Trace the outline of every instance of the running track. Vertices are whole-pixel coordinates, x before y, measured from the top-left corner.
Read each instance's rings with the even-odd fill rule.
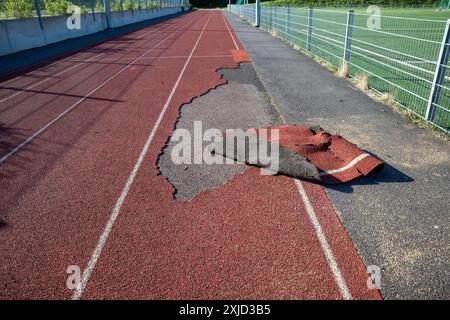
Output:
[[[261,176],[258,169],[250,169],[218,188],[204,192],[189,202],[174,201],[172,186],[157,173],[156,159],[172,131],[181,105],[224,82],[216,71],[220,68],[231,68],[248,59],[239,41],[220,11],[198,11],[159,23],[13,76],[0,82],[0,241],[1,251],[0,276],[0,299],[29,298],[72,299],[121,298],[154,299],[240,298],[259,299],[380,299],[378,292],[366,288],[367,273],[322,187],[284,177]],[[72,292],[66,286],[68,265],[79,265],[83,271],[82,287]]]

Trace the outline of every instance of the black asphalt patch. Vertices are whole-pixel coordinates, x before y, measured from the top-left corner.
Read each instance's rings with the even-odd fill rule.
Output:
[[[252,65],[248,63],[242,63],[238,69],[225,69],[220,72],[228,83],[217,88],[181,107],[179,118],[174,129],[187,129],[193,138],[194,121],[201,121],[203,131],[213,128],[221,130],[232,129],[240,129],[245,130],[255,127],[267,127],[281,122],[271,104],[269,96],[260,82]],[[248,168],[244,163],[226,164],[184,164],[176,165],[172,160],[171,155],[173,148],[179,143],[169,141],[158,158],[157,164],[160,172],[175,188],[174,197],[178,200],[190,200],[202,191],[221,186],[235,176],[242,173]],[[204,151],[209,143],[204,141],[202,148]]]

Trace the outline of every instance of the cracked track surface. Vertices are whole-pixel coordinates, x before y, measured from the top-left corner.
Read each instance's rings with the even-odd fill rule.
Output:
[[[354,89],[348,81],[338,78],[307,57],[266,33],[250,26],[227,11],[226,17],[236,32],[252,60],[253,65],[276,102],[287,122],[306,126],[320,125],[331,133],[337,133],[376,155],[387,163],[384,170],[350,183],[327,188],[327,192],[342,217],[342,222],[367,265],[378,265],[382,271],[382,296],[388,299],[448,299],[450,295],[450,221],[449,217],[450,199],[449,185],[450,171],[450,143],[436,137],[393,111],[388,107],[374,101],[364,94]]]
[[[181,107],[180,116],[176,124],[176,129],[187,129],[194,139],[194,121],[202,121],[203,131],[212,128],[221,130],[230,129],[241,129],[246,130],[254,127],[263,128],[279,123],[266,91],[260,83],[251,63],[242,63],[239,68],[219,71],[227,83],[193,100],[190,104],[186,104]],[[171,158],[172,148],[180,142],[170,141],[163,149],[162,153],[158,160],[158,166],[161,173],[175,188],[174,197],[179,200],[190,200],[200,192],[220,186],[236,175],[244,172],[248,167],[243,163],[227,164],[194,164],[191,156],[192,164],[175,165]],[[210,142],[203,142],[203,151]]]
[[[173,198],[174,187],[159,172],[156,164],[158,156],[174,130],[180,107],[225,82],[217,71],[221,68],[235,68],[246,59],[239,40],[228,27],[221,11],[209,10],[190,13],[147,28],[76,54],[76,60],[93,58],[99,49],[107,52],[107,59],[94,60],[78,65],[71,59],[61,59],[45,68],[26,75],[20,74],[10,80],[8,87],[17,87],[14,91],[2,88],[0,94],[2,98],[21,92],[1,103],[2,131],[8,133],[0,145],[4,154],[82,97],[86,98],[0,166],[0,200],[1,206],[0,243],[2,254],[0,268],[0,299],[25,298],[70,299],[73,292],[66,287],[67,266],[77,265],[89,275],[81,299],[342,299],[342,280],[336,281],[336,267],[330,268],[330,256],[323,253],[323,237],[327,242],[352,298],[360,299],[380,299],[378,292],[366,288],[367,272],[323,190],[319,186],[305,183],[304,189],[311,202],[307,208],[292,178],[261,176],[258,169],[252,168],[234,176],[221,186],[202,191],[190,201],[178,201]],[[222,71],[235,89],[234,96],[222,94],[223,100],[239,100],[241,86],[247,89],[245,94],[260,95],[263,90],[255,83],[236,76],[240,71],[253,78],[250,67],[235,71]],[[251,105],[242,105],[239,115],[229,111],[227,126],[242,126],[238,117],[244,113],[253,126],[266,123],[264,112],[255,113]],[[33,75],[46,78],[62,68],[74,66],[73,72],[57,79],[52,79],[29,90],[23,89],[37,81]],[[312,208],[318,214],[314,225],[310,218]],[[316,231],[317,222],[321,224],[323,235],[319,238]],[[131,65],[127,62],[140,55],[146,56]],[[210,125],[223,126],[211,116]],[[224,93],[224,86],[209,93]],[[197,100],[208,100],[209,94]]]

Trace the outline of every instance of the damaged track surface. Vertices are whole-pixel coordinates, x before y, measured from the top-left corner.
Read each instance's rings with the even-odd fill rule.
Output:
[[[274,113],[268,97],[264,89],[260,84],[254,69],[250,63],[243,63],[238,68],[218,71],[228,83],[217,88],[181,107],[179,117],[176,123],[175,129],[188,130],[192,138],[194,134],[194,121],[201,121],[203,129],[214,128],[221,130],[240,128],[247,131],[252,126],[267,127],[275,123],[281,123]],[[191,200],[201,192],[223,185],[234,176],[242,173],[248,169],[247,165],[238,162],[232,165],[214,164],[196,164],[192,163],[184,165],[176,165],[172,162],[171,155],[173,149],[178,142],[168,140],[167,144],[163,149],[157,164],[160,172],[174,187],[174,198],[180,200]],[[203,151],[210,142],[203,142],[202,149]]]
[[[110,55],[98,60],[90,50],[78,53],[77,60],[89,61],[72,73],[25,91],[34,77],[18,77],[8,82],[8,89],[1,89],[2,156],[15,152],[0,165],[0,199],[2,206],[0,232],[2,255],[0,278],[0,298],[73,298],[80,299],[113,298],[163,299],[170,298],[273,298],[319,298],[330,299],[353,298],[379,298],[378,292],[366,289],[366,271],[321,187],[284,177],[261,176],[258,169],[252,168],[233,178],[220,187],[204,191],[188,202],[174,200],[172,185],[158,173],[157,158],[172,133],[182,105],[225,82],[216,70],[235,67],[247,59],[236,36],[229,30],[221,11],[199,11],[132,33],[135,37],[119,50],[110,50]],[[79,265],[83,271],[82,288],[74,293],[66,287],[66,268],[71,265]],[[48,123],[52,123],[18,150],[14,149]],[[37,70],[39,77],[48,77],[56,66],[52,65],[46,70]],[[58,62],[62,68],[79,63],[64,59]],[[76,104],[75,108],[57,118],[65,110]],[[115,46],[105,43],[104,50]],[[23,93],[8,98],[17,91]]]
[[[250,26],[231,13],[226,13],[229,24],[233,27],[252,60],[252,64],[276,102],[287,123],[308,126],[320,125],[332,133],[338,133],[364,149],[372,152],[386,163],[385,168],[369,176],[334,187],[326,186],[326,191],[339,213],[344,226],[366,265],[378,265],[382,271],[381,291],[385,299],[450,299],[450,269],[449,265],[450,239],[450,220],[448,216],[450,205],[450,194],[448,186],[450,170],[450,143],[417,126],[385,105],[375,102],[365,94],[357,91],[347,80],[338,78],[308,57],[289,47],[284,42]]]

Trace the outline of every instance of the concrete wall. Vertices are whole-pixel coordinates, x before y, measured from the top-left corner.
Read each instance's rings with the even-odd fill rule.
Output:
[[[36,47],[46,45],[45,36],[41,29],[38,19],[30,18],[25,19],[15,20],[5,20],[1,21],[0,33],[2,34],[2,38],[0,38],[0,54],[4,55]]]
[[[61,41],[94,33],[107,29],[106,15],[103,13],[95,13],[95,20],[93,14],[81,14],[81,29],[75,29],[71,30],[66,27],[68,16],[42,17],[42,28],[37,18],[33,18],[9,20],[0,20],[0,56],[9,54]],[[169,8],[162,9],[126,11],[122,14],[121,12],[111,12],[111,27],[118,27],[133,23],[181,12],[181,7]]]
[[[86,35],[104,30],[108,27],[107,26],[105,14],[101,13],[96,13],[95,15],[89,14],[81,14],[81,28],[71,30],[66,27],[67,17],[68,16],[45,17],[42,18],[43,30],[47,44],[61,41]]]
[[[163,16],[177,13],[181,12],[181,6],[176,8],[152,9],[144,10],[146,9],[140,10],[132,10],[134,11],[128,10],[123,12],[123,14],[120,12],[111,12],[111,23],[112,27],[117,27],[146,20],[151,19],[157,18]]]

